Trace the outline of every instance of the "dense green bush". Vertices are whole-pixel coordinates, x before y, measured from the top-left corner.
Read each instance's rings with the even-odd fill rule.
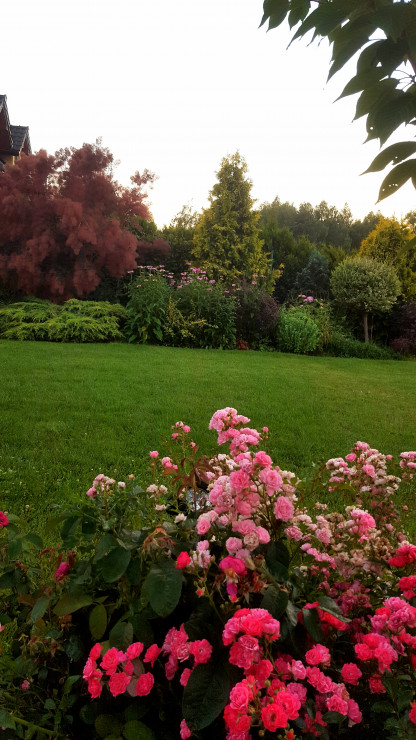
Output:
[[[240,342],[245,342],[253,349],[263,348],[272,342],[273,331],[276,325],[278,313],[278,307],[275,299],[266,292],[261,284],[256,280],[251,284],[244,280],[236,292],[236,326],[237,336]]]
[[[277,328],[277,338],[278,348],[283,352],[291,352],[301,354],[315,351],[319,345],[321,334],[318,325],[302,308],[294,307],[287,308],[283,307],[280,312]]]
[[[203,348],[234,348],[236,339],[235,316],[235,303],[233,297],[225,290],[223,285],[219,283],[209,283],[203,280],[193,280],[186,283],[176,292],[175,299],[179,310],[188,322],[192,322],[192,340],[187,346]]]
[[[362,342],[350,337],[339,331],[333,331],[330,342],[325,346],[325,354],[340,357],[354,357],[364,359],[377,359],[381,360],[388,359],[400,359],[400,355],[396,354],[388,348],[379,346],[375,344]]]
[[[170,290],[165,278],[154,267],[148,270],[142,270],[134,275],[128,289],[128,294],[126,332],[129,342],[163,342],[163,328]]]
[[[55,305],[50,302],[37,299],[31,299],[0,308],[0,337],[5,339],[18,340],[36,340],[62,342],[105,342],[123,340],[123,334],[121,330],[126,318],[126,310],[121,306],[104,302],[82,301],[73,298],[60,306]]]

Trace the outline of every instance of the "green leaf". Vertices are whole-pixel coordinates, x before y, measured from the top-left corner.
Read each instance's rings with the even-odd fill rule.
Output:
[[[91,635],[94,640],[99,640],[104,634],[106,630],[107,626],[107,609],[101,604],[99,604],[94,607],[90,613],[89,618],[89,627]]]
[[[45,596],[41,596],[34,605],[30,615],[31,622],[35,622],[42,617],[45,613],[48,607],[50,602],[50,598]]]
[[[73,536],[77,528],[81,522],[81,517],[77,515],[73,515],[66,518],[61,530],[61,536],[64,541],[69,537]]]
[[[96,732],[101,738],[105,738],[111,735],[119,735],[121,727],[121,723],[114,715],[110,714],[100,714],[95,720],[94,724]]]
[[[311,609],[306,609],[302,609],[304,625],[309,634],[315,642],[321,643],[323,639],[323,634],[319,617],[317,610],[315,608]]]
[[[30,543],[34,545],[37,550],[42,549],[43,545],[43,543],[42,539],[39,535],[32,533],[30,533],[26,535],[25,540]]]
[[[376,713],[389,713],[393,711],[393,707],[391,703],[387,701],[380,701],[373,703],[371,706],[371,710]]]
[[[67,678],[65,682],[64,687],[63,693],[64,695],[68,695],[70,693],[72,686],[82,677],[79,675],[72,675]]]
[[[160,561],[152,566],[146,578],[145,584],[150,604],[156,613],[162,617],[166,617],[174,610],[178,603],[180,597],[182,586],[182,574],[181,570],[175,568],[173,561],[169,558]]]
[[[307,17],[303,22],[291,41],[302,37],[311,30],[315,28],[314,38],[318,35],[322,36],[326,36],[340,24],[347,20],[351,7],[351,0],[342,0],[336,3],[323,3],[311,13]]]
[[[103,578],[106,583],[111,583],[118,580],[124,574],[131,559],[131,552],[123,548],[118,546],[102,559],[101,564],[101,570]]]
[[[16,538],[15,538],[11,541],[9,541],[8,548],[8,556],[9,560],[14,560],[18,558],[22,551],[22,544],[20,539]]]
[[[384,8],[377,9],[377,19],[378,27],[382,29],[386,35],[394,40],[400,39],[412,25],[414,33],[415,29],[416,17],[415,7],[411,4],[396,3]]]
[[[56,709],[56,705],[53,699],[49,698],[47,698],[44,704],[44,708],[47,710],[54,710]]]
[[[72,634],[69,639],[65,647],[65,651],[70,661],[79,661],[82,657],[84,653],[84,645],[80,637],[76,634]]]
[[[12,716],[8,712],[4,710],[0,710],[0,725],[1,727],[5,727],[7,729],[15,729],[16,726]]]
[[[369,114],[366,125],[368,134],[367,141],[375,138],[379,138],[382,145],[398,127],[404,123],[408,124],[414,121],[416,116],[416,98],[412,93],[399,90],[395,90],[388,100],[385,100],[382,105],[377,105],[374,111]]]
[[[396,91],[397,81],[390,78],[381,80],[371,87],[365,88],[361,94],[357,102],[354,120],[356,120],[381,106],[386,102],[392,99]]]
[[[133,627],[131,623],[127,622],[119,622],[111,629],[109,636],[109,641],[110,647],[115,647],[121,650],[125,651],[129,645],[133,642]]]
[[[406,141],[408,142],[399,142],[391,145],[386,148],[376,156],[371,164],[363,174],[380,171],[391,163],[396,164],[404,160],[416,151],[416,142]]]
[[[411,706],[410,707],[413,697],[413,691],[410,689],[404,689],[399,691],[397,699],[397,704],[399,712],[401,712],[406,709],[410,710]]]
[[[88,606],[93,602],[89,595],[82,593],[78,594],[65,594],[57,603],[53,611],[58,616],[63,616],[67,614],[71,614],[81,608]]]
[[[340,611],[338,604],[331,598],[325,595],[320,595],[317,599],[319,603],[322,610],[334,616],[341,621],[347,623],[351,621],[349,618],[343,616]]]
[[[289,25],[291,29],[299,22],[303,21],[306,17],[309,11],[310,7],[310,0],[292,0],[290,6],[290,10],[288,18]]]
[[[331,65],[328,77],[328,81],[332,78],[335,73],[341,69],[368,40],[369,36],[376,30],[377,24],[373,19],[373,13],[366,13],[354,20],[337,29],[330,40],[333,41],[333,53],[332,57],[333,61]]]
[[[376,67],[356,75],[347,83],[338,99],[357,93],[379,82],[386,75],[381,67]]]
[[[14,571],[7,571],[1,575],[0,578],[0,590],[7,590],[13,588],[15,582],[14,579]]]
[[[276,27],[283,21],[286,14],[288,10],[289,5],[288,0],[264,0],[263,7],[263,15],[260,27],[265,23],[267,19],[270,19],[268,29]],[[278,22],[276,22],[280,16],[281,20]]]
[[[190,729],[195,732],[203,729],[211,724],[222,711],[227,703],[231,686],[230,676],[228,672],[228,661],[225,660],[199,665],[192,671],[184,691],[182,709],[185,720]]]
[[[335,711],[328,711],[330,712],[326,712],[322,718],[324,722],[326,722],[329,724],[339,724],[343,721],[344,717],[345,716]]]
[[[412,159],[395,166],[384,179],[381,185],[377,202],[379,202],[390,195],[394,193],[410,178],[416,182],[416,159]]]
[[[136,720],[133,720],[128,722],[123,726],[122,731],[123,737],[127,740],[154,740],[154,735],[151,729],[149,728],[141,722]]]
[[[261,603],[261,607],[267,610],[275,619],[279,619],[286,610],[288,604],[289,596],[287,592],[277,588],[273,585],[268,587]]]

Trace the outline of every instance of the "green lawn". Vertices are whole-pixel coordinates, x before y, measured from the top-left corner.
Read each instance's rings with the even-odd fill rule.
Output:
[[[164,449],[162,441],[168,437],[171,424],[181,419],[192,427],[192,438],[200,444],[203,452],[215,450],[215,434],[206,428],[215,409],[230,405],[250,417],[252,425],[258,428],[268,425],[271,433],[268,448],[277,464],[301,475],[313,461],[346,454],[357,439],[365,441],[384,452],[395,454],[416,447],[416,366],[413,362],[371,361],[232,351],[210,351],[116,344],[106,345],[80,345],[0,341],[1,416],[0,469],[1,498],[0,509],[19,511],[29,504],[35,518],[41,520],[50,503],[83,494],[100,470],[121,480],[130,473],[145,473],[149,449]]]

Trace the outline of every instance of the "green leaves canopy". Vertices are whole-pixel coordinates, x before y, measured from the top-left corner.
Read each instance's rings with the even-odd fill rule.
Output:
[[[264,0],[264,12],[261,25],[268,23],[268,30],[278,27],[287,17],[290,28],[298,25],[292,41],[313,32],[313,39],[326,37],[332,46],[332,56],[328,80],[338,71],[358,52],[357,72],[344,88],[340,97],[359,94],[356,106],[355,120],[366,115],[367,140],[379,139],[381,147],[402,124],[416,124],[416,3],[406,0],[363,0],[359,3],[355,0],[329,0],[319,2],[315,0]],[[395,165],[383,181],[379,193],[379,201],[398,190],[409,178],[416,188],[416,158],[408,159],[416,150],[416,143],[405,141],[389,146],[374,159],[367,172],[382,170],[391,162]],[[383,38],[375,38],[374,34],[380,35],[381,30]]]

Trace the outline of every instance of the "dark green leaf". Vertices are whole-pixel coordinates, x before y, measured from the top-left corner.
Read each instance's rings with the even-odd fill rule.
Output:
[[[56,709],[56,705],[52,698],[47,698],[44,704],[44,708],[48,710],[54,710]]]
[[[90,613],[89,618],[89,628],[92,636],[94,640],[99,640],[104,634],[106,630],[107,626],[107,611],[103,604],[99,604],[94,607]]]
[[[330,711],[325,713],[322,719],[329,724],[339,724],[343,721],[344,717],[345,716],[335,711]]]
[[[125,572],[130,561],[131,557],[131,552],[123,548],[118,546],[101,560],[101,570],[103,578],[106,583],[111,583],[118,580]]]
[[[288,20],[290,28],[293,28],[298,22],[303,21],[306,17],[309,11],[310,7],[310,0],[292,0],[290,6],[290,10]]]
[[[201,730],[210,725],[223,710],[228,700],[231,684],[228,669],[228,661],[224,660],[197,666],[192,672],[184,690],[182,707],[183,715],[190,729],[195,732]]]
[[[266,565],[273,577],[279,580],[287,580],[289,575],[288,568],[290,561],[290,554],[282,539],[275,542],[270,542],[266,551]]]
[[[73,536],[77,528],[81,522],[81,518],[77,515],[73,515],[66,518],[61,530],[61,536],[64,541],[69,537]]]
[[[136,720],[133,720],[128,722],[123,726],[122,731],[123,737],[127,740],[154,740],[154,735],[151,729],[149,728],[141,722]]]
[[[356,75],[347,83],[338,99],[340,99],[346,96],[357,93],[379,82],[385,75],[381,67],[376,67]]]
[[[376,156],[371,164],[363,174],[380,171],[390,164],[397,164],[408,157],[416,151],[416,142],[406,141],[408,142],[399,142],[391,145],[386,148]]]
[[[14,578],[14,571],[7,571],[1,575],[0,578],[0,590],[12,589],[15,583]]]
[[[55,607],[53,611],[58,616],[63,616],[67,614],[71,614],[81,608],[88,606],[92,603],[92,599],[89,595],[82,593],[78,594],[67,594],[62,597],[58,602]]]
[[[311,609],[305,609],[305,607],[302,611],[303,615],[303,619],[304,625],[309,634],[315,642],[321,643],[323,639],[323,635],[320,621],[318,613],[315,608]]]
[[[25,540],[34,545],[38,550],[42,548],[43,547],[43,543],[42,539],[39,535],[32,533],[28,533],[30,534],[26,535]]]
[[[139,614],[135,614],[130,617],[130,621],[133,627],[135,639],[149,646],[154,640],[154,635],[152,627],[150,621],[140,613]]]
[[[373,703],[371,706],[371,710],[376,713],[389,713],[393,711],[393,707],[391,703],[387,701],[380,701]]]
[[[139,699],[128,705],[124,711],[124,717],[127,723],[128,722],[141,719],[146,713],[149,709],[150,704],[146,696]]]
[[[1,727],[5,727],[7,729],[15,729],[15,723],[10,713],[4,710],[0,710],[0,725]]]
[[[397,81],[389,78],[390,79],[384,79],[370,87],[365,88],[358,99],[356,106],[356,112],[354,118],[356,120],[372,111],[374,111],[385,103],[393,99],[396,91]]]
[[[128,582],[132,585],[136,586],[140,583],[142,575],[142,567],[140,558],[136,557],[130,562],[128,567],[126,571],[126,575]]]
[[[362,46],[368,42],[368,38],[377,29],[377,23],[374,21],[372,13],[367,13],[337,29],[331,38],[333,42],[333,53],[332,57],[333,61],[329,70],[328,80],[347,63]]]
[[[409,92],[405,92],[397,90],[392,94],[390,99],[385,101],[382,105],[377,105],[374,111],[368,117],[366,126],[368,133],[367,141],[375,138],[379,138],[382,145],[398,127],[403,123],[411,123],[416,117],[416,97]]]
[[[275,619],[279,619],[286,610],[289,598],[289,596],[287,592],[277,588],[273,585],[268,587],[261,603],[261,607],[267,610]]]
[[[34,605],[30,615],[31,622],[35,622],[42,617],[45,613],[48,607],[50,602],[50,598],[45,596],[41,596]]]
[[[118,622],[113,628],[110,632],[109,637],[109,642],[111,647],[115,647],[121,650],[125,651],[129,645],[133,642],[133,627],[131,623],[125,622]]]
[[[110,714],[100,714],[95,720],[94,724],[96,732],[100,737],[105,738],[111,735],[119,735],[121,728],[121,723],[114,715]]]
[[[181,570],[175,568],[173,561],[169,559],[160,560],[157,564],[152,565],[145,582],[149,601],[152,607],[157,614],[162,617],[167,617],[174,609],[178,603],[180,597],[182,586],[182,574]]]
[[[399,712],[401,712],[406,709],[410,710],[413,697],[413,691],[410,689],[404,689],[399,691],[397,699],[397,704]]]
[[[22,551],[22,547],[21,540],[17,538],[14,538],[13,540],[9,542],[8,547],[8,554],[9,560],[14,560],[18,558]]]
[[[411,178],[416,180],[416,159],[412,159],[395,166],[384,179],[380,188],[378,202],[396,192],[407,180]]]
[[[65,682],[64,687],[63,693],[64,695],[68,695],[71,691],[72,687],[81,677],[80,675],[72,675],[67,678]]]
[[[263,7],[263,16],[260,24],[260,28],[268,19],[274,18],[278,18],[283,11],[280,22],[282,22],[287,12],[288,8],[288,0],[264,0]],[[270,21],[269,24],[269,29],[275,26],[270,26]]]
[[[84,653],[84,645],[80,637],[76,634],[72,634],[69,639],[65,646],[65,651],[70,661],[79,661],[82,657]]]
[[[311,13],[307,17],[303,22],[297,31],[292,40],[302,37],[311,30],[315,28],[315,35],[326,36],[348,18],[349,13],[351,9],[351,0],[342,0],[336,3],[323,3]]]
[[[382,29],[386,35],[394,40],[400,39],[413,25],[413,32],[415,31],[416,17],[416,10],[412,3],[406,4],[402,3],[389,4],[389,6],[384,8],[377,9],[377,19],[378,27]]]

